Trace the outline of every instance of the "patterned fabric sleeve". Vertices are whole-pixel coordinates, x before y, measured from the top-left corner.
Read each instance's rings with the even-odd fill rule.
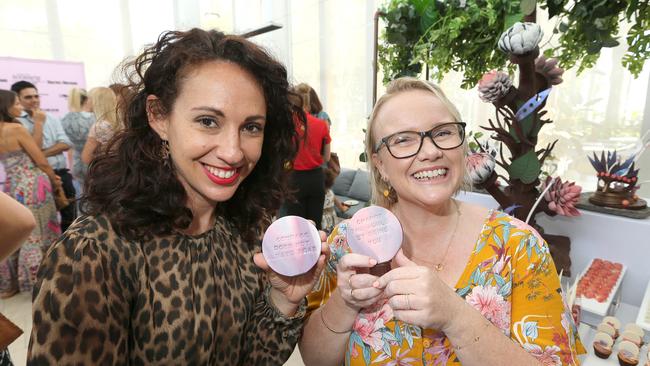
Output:
[[[337,278],[336,267],[341,257],[350,251],[345,238],[345,233],[347,225],[347,221],[343,221],[336,226],[330,235],[327,240],[330,251],[330,255],[318,281],[313,290],[307,297],[308,305],[307,312],[309,314],[326,303],[330,296],[337,286]]]
[[[579,361],[577,355],[585,352],[579,339],[576,327],[563,297],[558,275],[547,244],[536,231],[517,219],[512,219],[511,225],[523,230],[517,230],[510,238],[514,248],[513,263],[511,330],[511,338],[519,343],[530,353],[545,365],[578,365]]]
[[[271,287],[267,286],[263,293],[260,297],[255,306],[254,314],[248,323],[247,330],[250,348],[245,355],[242,365],[281,365],[289,358],[295,347],[301,334],[302,326],[306,310],[306,303],[303,301],[294,315],[290,317],[288,317],[282,313],[273,305],[269,296]]]
[[[41,264],[33,295],[33,323],[27,359],[27,365],[62,365],[67,364],[122,365],[128,363],[128,337],[129,317],[131,309],[129,294],[133,292],[133,283],[128,279],[135,274],[123,269],[130,268],[123,263],[123,251],[111,250],[105,242],[100,242],[68,231],[58,242],[54,244]]]

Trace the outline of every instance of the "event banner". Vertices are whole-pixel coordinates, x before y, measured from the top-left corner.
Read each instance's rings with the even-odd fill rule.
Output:
[[[41,108],[48,113],[59,118],[63,117],[67,112],[67,97],[70,89],[76,87],[85,88],[85,81],[84,64],[80,62],[72,62],[26,59],[6,57],[0,57],[0,89],[9,89],[12,84],[21,80],[29,81],[37,87],[41,98]]]
[[[21,80],[29,81],[37,87],[41,98],[41,108],[48,113],[59,118],[63,117],[68,111],[67,97],[71,88],[76,87],[85,88],[85,81],[84,64],[79,62],[72,62],[26,59],[6,57],[0,57],[0,89],[9,90],[12,84]],[[0,162],[0,191],[2,191],[6,177],[2,164]]]

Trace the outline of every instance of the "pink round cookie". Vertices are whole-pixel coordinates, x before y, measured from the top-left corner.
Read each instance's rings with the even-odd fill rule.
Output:
[[[347,240],[348,244],[354,253],[362,254],[375,259],[380,263],[389,261],[393,258],[400,248],[403,240],[403,234],[401,224],[392,212],[380,206],[369,206],[358,211],[349,221],[347,233]]]
[[[314,225],[304,218],[296,216],[285,216],[272,223],[265,232],[262,243],[262,249],[263,255],[272,270],[282,275],[289,276],[294,276],[306,273],[316,264],[320,255],[321,241],[318,231]]]

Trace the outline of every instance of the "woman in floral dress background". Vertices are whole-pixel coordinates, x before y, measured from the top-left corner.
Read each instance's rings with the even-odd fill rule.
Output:
[[[24,292],[31,291],[36,278],[38,268],[45,251],[61,232],[59,220],[53,197],[53,186],[57,190],[61,190],[61,183],[48,163],[42,152],[36,145],[28,131],[19,123],[14,123],[14,118],[22,114],[22,108],[15,93],[5,90],[0,90],[0,161],[4,166],[6,173],[4,192],[20,203],[29,208],[36,220],[36,226],[28,238],[18,251],[0,263],[0,298],[9,298],[19,291]]]
[[[366,155],[373,158],[370,167],[373,201],[393,212],[401,222],[404,233],[402,248],[392,262],[392,270],[380,277],[370,275],[366,269],[377,264],[374,259],[351,252],[346,242],[347,222],[339,224],[329,238],[331,257],[319,282],[308,299],[310,314],[299,346],[306,365],[371,365],[578,365],[577,354],[584,352],[570,314],[563,300],[559,279],[547,245],[534,229],[509,215],[452,199],[466,180],[464,126],[457,111],[438,87],[417,79],[401,78],[388,85],[386,94],[378,101],[370,118],[366,139]]]

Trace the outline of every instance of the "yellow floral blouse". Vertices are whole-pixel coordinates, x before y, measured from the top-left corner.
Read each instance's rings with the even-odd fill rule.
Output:
[[[518,343],[545,365],[579,365],[577,354],[585,353],[570,313],[563,298],[558,276],[547,245],[538,233],[525,223],[502,212],[491,210],[467,265],[455,288],[457,293],[514,341]],[[353,326],[345,357],[345,365],[461,365],[444,333],[433,329],[424,329],[392,319],[392,310],[384,300],[360,312]],[[347,221],[337,226],[328,239],[332,254],[318,283],[308,298],[310,312],[325,303],[336,286],[336,264],[341,257],[350,251],[346,241]]]

